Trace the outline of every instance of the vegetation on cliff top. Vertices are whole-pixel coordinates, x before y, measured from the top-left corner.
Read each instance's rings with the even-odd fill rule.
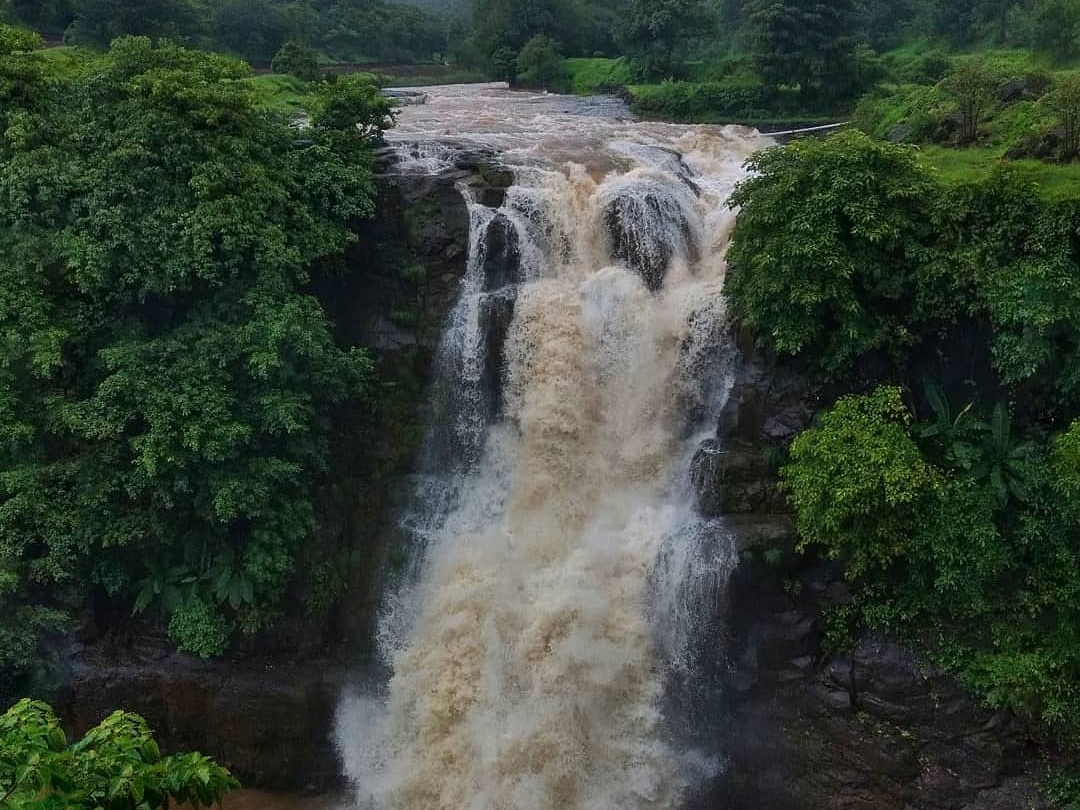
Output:
[[[178,647],[202,655],[218,654],[236,630],[251,633],[273,623],[288,588],[320,564],[314,492],[327,468],[331,431],[340,408],[361,406],[371,396],[372,360],[364,352],[338,345],[322,303],[312,292],[313,280],[342,273],[354,222],[373,213],[369,145],[387,121],[388,104],[362,76],[325,84],[315,92],[310,127],[299,133],[285,115],[262,107],[240,62],[142,38],[118,39],[106,53],[61,70],[39,53],[34,36],[0,27],[0,210],[0,333],[0,640],[0,669],[9,674],[27,667],[39,639],[89,600],[163,614]]]
[[[856,595],[838,614],[851,634],[868,627],[913,640],[993,706],[1009,708],[1071,751],[1080,750],[1080,455],[1080,187],[1048,194],[1016,167],[1002,166],[972,179],[940,176],[917,149],[851,131],[764,151],[750,160],[755,174],[739,186],[730,203],[741,207],[730,252],[728,290],[735,313],[754,329],[760,343],[848,393],[793,442],[780,478],[795,510],[802,543],[843,561]],[[834,626],[831,642],[845,638]]]

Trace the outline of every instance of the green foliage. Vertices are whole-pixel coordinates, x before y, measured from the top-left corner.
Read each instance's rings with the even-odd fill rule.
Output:
[[[916,254],[928,230],[932,207],[933,184],[909,148],[873,141],[862,133],[847,131],[822,140],[805,140],[756,154],[747,163],[753,174],[733,194],[729,205],[741,209],[728,258],[731,268],[727,288],[735,313],[756,330],[760,340],[782,354],[807,354],[828,373],[842,373],[860,356],[875,350],[895,354],[912,344],[930,313],[919,310]]]
[[[183,39],[201,34],[203,22],[200,6],[191,0],[78,0],[76,16],[65,37],[72,43],[104,47],[118,37],[129,35]]]
[[[967,58],[958,61],[954,70],[944,81],[944,88],[956,103],[960,118],[959,142],[962,146],[977,141],[979,127],[986,109],[991,102],[999,80],[981,61],[975,58]]]
[[[831,410],[822,415],[817,425],[797,436],[791,447],[791,462],[781,469],[782,485],[797,509],[799,534],[803,542],[824,545],[831,557],[845,557],[850,575],[857,576],[888,565],[909,551],[908,529],[926,507],[938,486],[938,479],[909,435],[911,416],[903,402],[898,388],[881,388],[869,395],[843,398]]]
[[[555,41],[542,34],[538,34],[529,40],[518,54],[516,83],[537,87],[555,88],[563,83],[563,58]]]
[[[173,612],[169,622],[168,631],[178,650],[204,658],[212,658],[221,655],[226,649],[231,639],[234,629],[232,625],[218,610],[202,601],[197,595],[180,606]],[[253,600],[253,592],[249,587],[248,593]],[[242,602],[234,607],[241,607]]]
[[[1074,200],[1051,204],[1028,219],[1023,245],[990,279],[985,291],[989,315],[995,327],[993,348],[995,361],[1007,383],[1036,385],[1040,391],[1052,392],[1063,403],[1074,401],[1080,393],[1080,217],[1080,202]]]
[[[472,9],[473,32],[470,41],[470,49],[478,61],[487,67],[499,78],[512,81],[518,72],[517,62],[518,56],[529,40],[541,34],[571,52],[576,51],[579,39],[581,17],[577,6],[569,0],[475,0]]]
[[[39,35],[31,31],[6,25],[0,25],[0,55],[6,56],[17,53],[37,51],[43,47],[43,42]]]
[[[913,143],[925,143],[933,140],[941,122],[948,113],[948,101],[940,87],[920,85],[902,85],[888,91],[868,93],[861,99],[852,116],[853,125],[874,137]]]
[[[709,15],[707,6],[700,0],[629,0],[618,36],[621,44],[644,77],[669,78],[676,72],[680,61],[678,57],[689,37],[710,32],[714,18]]]
[[[823,4],[815,0],[758,0],[751,6],[752,52],[755,64],[765,84],[798,87],[804,92],[825,101],[849,98],[865,87],[867,82],[862,80],[855,28],[856,20],[854,0],[836,0]]]
[[[284,43],[275,55],[271,63],[271,69],[275,74],[290,75],[305,81],[316,81],[321,77],[321,73],[316,52],[308,44],[293,40]]]
[[[861,624],[924,640],[938,661],[980,693],[989,705],[1013,710],[1071,747],[1080,744],[1080,536],[1080,420],[1048,445],[1010,430],[1007,407],[999,403],[984,416],[967,407],[956,413],[933,386],[927,392],[934,419],[916,424],[894,388],[881,388],[866,396],[843,398],[792,444],[791,461],[781,470],[782,482],[797,509],[799,530],[804,544],[815,543],[842,560],[858,587],[855,600],[845,607],[844,627]]]
[[[45,703],[21,700],[0,717],[0,805],[14,810],[156,810],[178,804],[208,808],[239,785],[228,771],[196,752],[162,757],[146,722],[139,715],[117,711],[70,747],[53,711]]]
[[[770,109],[777,110],[773,95],[759,84],[736,81],[698,83],[678,81],[666,81],[658,85],[638,85],[632,87],[632,108],[634,112],[645,117],[658,117],[677,121],[728,120],[732,118],[767,117]]]
[[[365,74],[355,74],[318,86],[311,110],[312,125],[344,154],[352,152],[364,153],[372,139],[381,138],[382,132],[394,121],[391,101],[382,95],[370,76]]]
[[[123,603],[179,614],[172,633],[188,649],[204,654],[221,650],[228,627],[256,630],[269,622],[316,527],[312,492],[326,468],[335,409],[363,399],[373,366],[366,354],[337,347],[323,306],[307,289],[313,273],[337,272],[355,220],[372,212],[369,140],[386,123],[387,103],[369,87],[347,79],[322,89],[303,140],[284,116],[262,109],[240,62],[129,37],[73,75],[54,76],[45,90],[8,109],[8,136],[0,146],[0,336],[0,568],[18,583],[5,589],[3,617],[27,644],[56,621],[50,610],[80,603],[92,587]]]
[[[1076,56],[1080,51],[1080,6],[1073,0],[1037,0],[1029,18],[1024,44],[1047,53],[1060,60],[1067,60]]]
[[[1057,116],[1063,131],[1062,159],[1066,161],[1080,159],[1080,73],[1072,73],[1061,78],[1046,100],[1047,106]]]
[[[635,78],[633,68],[627,59],[589,58],[569,58],[564,61],[564,70],[570,75],[570,87],[573,92],[579,94],[591,94],[619,89],[631,83]]]

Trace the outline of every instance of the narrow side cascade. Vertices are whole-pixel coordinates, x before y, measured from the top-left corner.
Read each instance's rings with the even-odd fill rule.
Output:
[[[403,527],[411,536],[410,560],[399,587],[386,597],[379,644],[392,674],[387,684],[362,687],[343,701],[339,715],[338,743],[360,807],[418,810],[617,810],[676,807],[687,789],[722,765],[716,753],[702,746],[669,694],[695,665],[700,640],[734,561],[733,543],[722,523],[697,516],[688,475],[690,460],[730,391],[731,346],[723,296],[724,253],[732,217],[724,202],[747,153],[760,144],[751,134],[672,131],[669,146],[657,149],[655,133],[636,149],[613,137],[603,171],[581,163],[515,166],[516,181],[498,211],[471,201],[473,241],[460,301],[443,337],[432,429]]]

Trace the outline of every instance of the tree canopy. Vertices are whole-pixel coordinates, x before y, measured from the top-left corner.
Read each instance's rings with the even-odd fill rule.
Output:
[[[32,53],[0,55],[0,73],[22,75],[1,114],[8,135],[0,145],[0,437],[0,620],[30,645],[63,608],[79,604],[92,589],[141,610],[164,611],[179,647],[204,655],[217,654],[236,629],[251,632],[269,624],[316,524],[312,489],[325,469],[335,409],[365,399],[372,361],[361,351],[336,345],[327,313],[309,288],[314,274],[340,273],[353,222],[373,212],[369,143],[387,121],[388,103],[360,78],[325,86],[308,130],[300,135],[284,115],[262,110],[243,79],[248,69],[236,61],[142,38],[123,38],[73,75],[52,75]],[[0,666],[19,664],[18,645],[0,650]]]

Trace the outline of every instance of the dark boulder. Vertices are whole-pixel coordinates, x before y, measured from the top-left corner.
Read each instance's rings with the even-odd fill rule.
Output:
[[[521,282],[521,257],[520,238],[514,223],[509,217],[502,213],[497,213],[492,219],[487,227],[483,241],[483,276],[484,280],[483,289],[487,293]]]
[[[671,261],[678,255],[691,259],[695,257],[696,251],[691,224],[687,219],[684,206],[678,195],[686,192],[658,182],[647,182],[624,187],[613,193],[603,206],[603,221],[609,236],[612,257],[624,262],[639,275],[650,290],[655,292],[662,287]]]
[[[898,123],[889,128],[886,134],[886,139],[892,143],[902,143],[906,142],[911,138],[913,130],[911,125],[904,123]]]
[[[481,385],[485,402],[487,415],[492,419],[497,418],[502,408],[503,381],[506,364],[505,346],[514,314],[516,302],[516,287],[510,286],[492,293],[481,295],[479,313],[480,329],[484,346],[484,358]]]

